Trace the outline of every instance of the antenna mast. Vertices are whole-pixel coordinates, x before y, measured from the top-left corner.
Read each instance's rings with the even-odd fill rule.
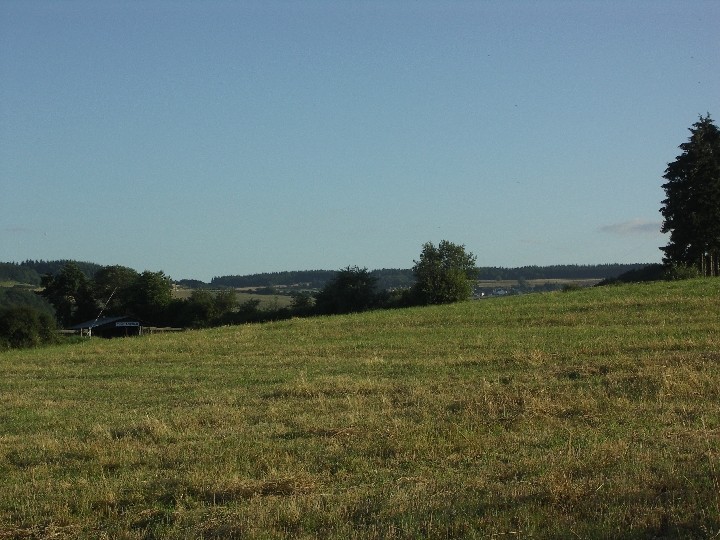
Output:
[[[115,293],[118,287],[115,287],[115,288],[110,295],[102,308],[98,314],[92,325],[88,330],[88,337],[91,337],[92,333],[92,329],[102,315],[111,299]]]

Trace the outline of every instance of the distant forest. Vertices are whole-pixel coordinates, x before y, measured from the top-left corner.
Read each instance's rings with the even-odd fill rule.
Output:
[[[20,263],[8,262],[0,262],[0,281],[12,281],[25,284],[40,285],[42,276],[46,274],[55,275],[68,263],[72,263],[76,264],[87,278],[91,279],[102,266],[94,263],[69,260],[57,260],[53,261],[33,260],[27,260]]]
[[[605,279],[614,278],[626,272],[644,268],[648,263],[629,264],[571,265],[529,266],[515,268],[493,267],[478,267],[477,280],[523,280],[546,279]],[[334,278],[337,272],[326,270],[310,270],[306,271],[293,271],[214,277],[209,284],[214,287],[268,287],[304,285],[310,288],[320,288],[328,281]],[[410,287],[415,281],[411,269],[380,269],[371,271],[370,274],[377,279],[378,288],[383,289]]]
[[[630,271],[636,271],[649,265],[637,263],[631,264],[526,266],[515,268],[493,267],[478,267],[477,280],[523,280],[546,279],[610,279]],[[209,284],[196,280],[175,280],[180,284],[192,288],[210,287],[215,288],[228,287],[239,288],[278,287],[302,286],[311,289],[321,288],[338,274],[336,270],[304,270],[214,277]],[[69,262],[74,262],[88,279],[92,279],[97,271],[103,267],[99,264],[66,260],[47,261],[39,260],[28,260],[20,263],[8,262],[0,262],[0,282],[7,281],[40,286],[42,275],[48,274],[55,275]],[[379,269],[369,272],[377,281],[378,289],[396,289],[410,287],[415,281],[411,269]]]

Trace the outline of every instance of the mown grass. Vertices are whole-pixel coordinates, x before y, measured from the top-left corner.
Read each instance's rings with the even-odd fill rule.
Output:
[[[720,279],[615,287],[480,301],[446,306],[287,321],[112,341],[95,339],[76,345],[0,354],[0,538],[482,538],[505,537],[562,538],[709,538],[720,536]]]

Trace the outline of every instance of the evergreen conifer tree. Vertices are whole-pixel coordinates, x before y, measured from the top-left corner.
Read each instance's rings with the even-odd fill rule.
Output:
[[[680,145],[682,152],[667,168],[663,177],[667,182],[662,186],[666,194],[661,211],[664,218],[662,233],[670,233],[669,243],[660,249],[664,252],[664,262],[668,265],[695,267],[705,275],[720,275],[720,131],[708,114],[700,119],[690,129],[691,135],[688,141]]]

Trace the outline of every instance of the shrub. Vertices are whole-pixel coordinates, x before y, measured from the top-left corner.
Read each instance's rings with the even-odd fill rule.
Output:
[[[349,266],[337,272],[336,276],[325,285],[315,296],[315,309],[320,314],[342,314],[365,311],[377,307],[379,298],[376,289],[377,278],[371,275],[367,269],[354,266]]]
[[[665,279],[673,281],[676,280],[682,280],[696,278],[701,276],[701,273],[697,267],[680,264],[675,264],[667,267],[665,274]]]
[[[56,327],[53,318],[48,314],[26,306],[16,306],[0,310],[0,349],[35,347],[56,341]]]
[[[581,289],[580,285],[576,283],[567,283],[562,286],[562,291],[565,292],[570,292],[577,291]]]

